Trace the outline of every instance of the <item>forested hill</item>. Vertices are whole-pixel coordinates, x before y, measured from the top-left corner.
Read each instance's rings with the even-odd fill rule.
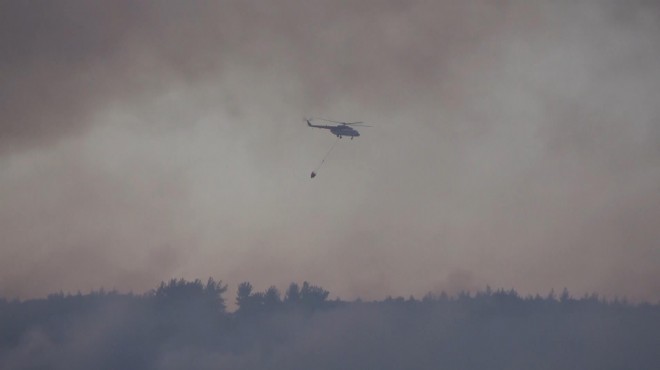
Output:
[[[292,283],[283,294],[275,286],[258,293],[248,282],[239,284],[235,312],[227,312],[225,302],[226,286],[210,278],[206,283],[199,281],[172,280],[145,294],[126,294],[102,291],[75,295],[55,294],[43,299],[21,301],[0,299],[0,369],[600,369],[660,369],[660,304],[631,304],[624,301],[599,299],[596,295],[574,298],[566,290],[558,295],[521,297],[515,291],[491,290],[455,296],[429,295],[420,300],[412,298],[391,298],[373,302],[328,300],[329,292],[319,286]]]

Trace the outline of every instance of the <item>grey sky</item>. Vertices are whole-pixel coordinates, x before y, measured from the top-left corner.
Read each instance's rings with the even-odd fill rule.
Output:
[[[657,301],[660,297],[660,21],[660,10],[653,1],[410,1],[360,1],[284,1],[155,2],[65,1],[40,4],[18,1],[2,2],[0,10],[0,295],[27,297],[53,292],[111,288],[141,291],[172,277],[215,277],[233,285],[249,278],[257,289],[306,279],[344,298],[423,294],[429,291],[503,287],[534,294],[567,287],[576,294],[591,292]],[[334,140],[329,133],[304,127],[303,115],[372,123],[354,141],[342,140],[313,181],[308,177]]]

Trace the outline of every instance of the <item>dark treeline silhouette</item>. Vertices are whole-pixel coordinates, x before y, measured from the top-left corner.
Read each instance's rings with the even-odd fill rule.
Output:
[[[212,279],[188,281],[181,279],[162,283],[155,289],[143,294],[98,291],[87,294],[53,294],[44,299],[14,300],[0,299],[0,369],[353,369],[660,369],[660,304],[632,304],[620,299],[606,300],[594,294],[574,299],[565,288],[562,293],[522,297],[513,290],[486,290],[474,293],[463,292],[455,296],[428,294],[421,299],[399,297],[370,302],[330,300],[328,291],[316,285],[292,283],[283,294],[274,286],[259,292],[247,281],[238,285],[235,312],[227,312],[225,297],[227,286]]]

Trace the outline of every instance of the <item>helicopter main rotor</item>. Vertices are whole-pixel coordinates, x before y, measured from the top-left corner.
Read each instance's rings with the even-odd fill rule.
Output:
[[[332,120],[321,118],[312,118],[312,120],[315,119],[335,123],[342,125],[349,126],[353,125],[363,127],[371,127],[373,126],[365,125],[363,121],[349,122],[344,122]]]

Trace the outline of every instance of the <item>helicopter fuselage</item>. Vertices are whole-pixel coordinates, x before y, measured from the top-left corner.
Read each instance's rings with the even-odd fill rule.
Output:
[[[338,126],[329,128],[331,132],[332,133],[340,138],[344,136],[351,137],[356,137],[360,136],[360,133],[356,130],[350,127],[345,125],[340,125],[342,126]]]
[[[313,125],[308,120],[308,125],[311,127],[318,128],[327,129],[333,134],[340,138],[346,136],[351,138],[360,136],[359,132],[353,128],[345,124],[335,126],[329,125]]]

